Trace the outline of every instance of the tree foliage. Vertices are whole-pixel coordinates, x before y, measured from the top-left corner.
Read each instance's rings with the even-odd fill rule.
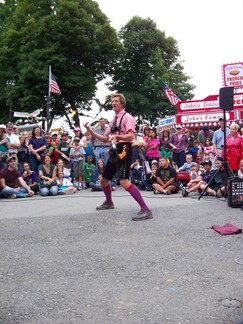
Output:
[[[97,82],[110,75],[115,61],[120,55],[121,47],[116,32],[110,25],[108,19],[100,10],[96,2],[89,0],[61,0],[57,1],[47,0],[28,0],[14,1],[9,0],[0,5],[0,88],[1,120],[6,121],[10,102],[13,102],[13,110],[32,111],[37,107],[43,108],[44,113],[46,108],[46,99],[48,92],[48,68],[50,64],[62,92],[61,96],[57,95],[52,95],[52,116],[65,114],[65,107],[69,104],[74,109],[90,109],[90,104],[95,95]]]
[[[184,74],[182,64],[179,60],[180,53],[178,49],[176,41],[171,37],[166,37],[164,32],[162,32],[156,28],[156,24],[150,19],[143,19],[139,17],[133,17],[121,30],[119,34],[124,47],[124,52],[114,70],[112,81],[108,83],[110,90],[114,90],[124,93],[127,99],[127,110],[137,117],[140,123],[143,120],[149,120],[151,124],[155,125],[160,117],[175,114],[175,107],[171,105],[162,90],[162,81],[166,81],[180,99],[189,99],[193,97],[191,91],[195,87],[188,83],[189,77]]]
[[[163,92],[161,82],[165,81],[181,99],[189,99],[193,97],[191,92],[195,86],[188,83],[189,77],[184,74],[182,62],[179,61],[180,54],[175,40],[156,28],[156,24],[150,19],[145,19],[134,17],[117,33],[110,25],[108,18],[101,11],[95,1],[89,0],[7,0],[0,4],[0,103],[1,110],[0,122],[7,122],[9,114],[9,107],[12,106],[14,111],[34,111],[37,107],[43,109],[43,116],[46,111],[48,88],[48,68],[49,64],[63,94],[51,96],[51,117],[66,115],[68,119],[67,108],[79,112],[74,114],[75,124],[79,124],[79,115],[85,110],[90,110],[92,101],[96,100],[95,95],[98,82],[109,76],[111,80],[109,84],[109,90],[123,92],[127,99],[127,110],[137,117],[139,121],[146,120],[155,125],[158,118],[175,113],[175,107],[171,106]],[[107,111],[109,106],[107,102],[104,106]]]

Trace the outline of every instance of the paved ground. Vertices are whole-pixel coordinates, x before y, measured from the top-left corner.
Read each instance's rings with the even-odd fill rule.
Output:
[[[123,323],[184,324],[189,323],[202,324],[243,324],[243,265],[234,261],[238,258],[243,259],[243,234],[222,236],[210,228],[213,224],[222,225],[229,222],[243,229],[243,210],[228,207],[224,199],[203,197],[199,200],[194,197],[182,198],[180,193],[172,196],[155,195],[150,192],[143,192],[146,201],[153,209],[154,219],[135,223],[130,219],[138,210],[137,205],[121,187],[114,194],[115,210],[96,212],[95,207],[103,201],[103,194],[88,191],[79,192],[72,196],[42,197],[0,201],[0,323],[13,324],[26,324]]]

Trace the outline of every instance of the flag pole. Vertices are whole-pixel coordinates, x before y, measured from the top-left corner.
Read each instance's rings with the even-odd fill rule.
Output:
[[[51,94],[50,90],[51,74],[51,65],[49,65],[49,77],[48,90],[47,105],[46,113],[47,125],[47,132],[49,132],[50,126],[50,116],[51,100],[51,96],[50,98]]]

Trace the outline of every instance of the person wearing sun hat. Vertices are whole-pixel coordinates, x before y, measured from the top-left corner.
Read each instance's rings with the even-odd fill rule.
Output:
[[[7,160],[7,168],[2,169],[0,172],[0,198],[7,198],[11,199],[18,198],[24,198],[29,196],[29,197],[34,195],[34,193],[26,183],[23,179],[21,175],[16,169],[16,157],[14,156],[10,156]]]
[[[70,144],[70,149],[74,144],[74,139],[75,137],[79,137],[80,141],[80,145],[84,146],[84,142],[86,139],[86,138],[83,133],[81,128],[78,126],[76,126],[73,131],[74,131],[74,136]]]

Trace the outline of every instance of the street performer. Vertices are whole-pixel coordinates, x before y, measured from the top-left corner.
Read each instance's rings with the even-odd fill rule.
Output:
[[[130,169],[132,153],[132,144],[134,140],[135,124],[135,120],[130,114],[125,111],[126,100],[123,94],[117,93],[112,95],[111,102],[115,115],[114,119],[110,123],[104,135],[97,134],[87,122],[84,126],[90,132],[92,136],[103,142],[109,141],[112,143],[108,161],[105,166],[105,168],[100,180],[104,193],[106,199],[100,206],[96,207],[96,210],[114,209],[114,205],[112,199],[112,189],[109,182],[114,178],[115,174],[119,180],[120,184],[137,202],[140,205],[141,209],[132,220],[136,221],[154,218],[153,217],[152,212],[148,207],[142,197],[140,192],[137,187],[130,182]]]

